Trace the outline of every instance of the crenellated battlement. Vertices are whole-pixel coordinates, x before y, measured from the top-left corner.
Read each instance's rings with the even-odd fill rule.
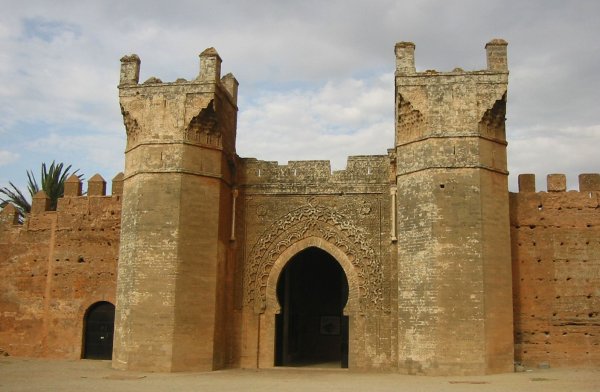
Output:
[[[579,188],[579,192],[589,192],[600,191],[600,174],[596,173],[585,173],[578,176]],[[546,180],[546,192],[567,192],[566,185],[567,183],[565,174],[548,174]],[[518,177],[518,183],[519,193],[532,193],[536,192],[536,181],[535,174],[520,174]],[[569,191],[569,193],[574,192],[578,192],[576,191]]]
[[[478,168],[506,175],[506,139],[505,124],[508,76],[507,55],[507,41],[495,39],[486,44],[487,66],[486,70],[467,71],[457,67],[449,72],[430,70],[417,73],[415,65],[415,45],[410,42],[400,42],[395,45],[396,65],[395,77],[396,89],[396,123],[395,142],[397,150],[397,176],[408,175],[433,167],[450,168]]]
[[[346,170],[337,170],[332,172],[330,161],[322,160],[290,161],[286,164],[281,165],[275,161],[264,161],[253,158],[242,158],[241,184],[253,185],[258,184],[283,184],[338,183],[352,182],[361,183],[388,183],[390,164],[388,156],[378,155],[371,156],[348,156]]]
[[[466,71],[460,68],[456,68],[449,72],[442,72],[434,70],[428,70],[421,72],[416,72],[415,59],[415,44],[411,42],[397,42],[394,49],[396,57],[396,76],[405,75],[409,75],[413,76],[418,75],[422,76],[441,75],[479,74],[494,73],[508,73],[507,50],[508,43],[502,39],[493,39],[485,45],[486,52],[487,68],[484,70],[470,71]]]
[[[7,204],[0,212],[0,226],[10,225],[11,226],[19,224],[19,217],[17,209],[11,204]]]
[[[133,88],[154,87],[173,88],[178,89],[185,85],[216,84],[222,87],[228,94],[234,105],[237,104],[238,83],[233,74],[229,73],[221,78],[221,68],[222,60],[215,48],[211,47],[206,49],[199,55],[200,59],[199,72],[198,76],[192,80],[188,80],[184,78],[179,78],[172,82],[164,82],[153,75],[140,84],[139,78],[141,65],[141,60],[137,54],[126,55],[121,58],[121,67],[119,88]]]
[[[518,176],[519,192],[510,192],[510,199],[511,225],[515,227],[530,226],[534,228],[538,226],[547,227],[586,228],[599,227],[600,223],[597,209],[600,204],[600,174],[594,173],[579,174],[579,190],[566,190],[566,176],[562,174],[549,174],[547,178],[546,191],[535,191],[535,174],[522,174]]]
[[[97,174],[89,178],[87,182],[87,191],[85,195],[82,195],[82,181],[76,175],[72,175],[65,183],[65,192],[63,197],[58,199],[57,212],[66,212],[75,205],[80,205],[83,203],[89,203],[90,199],[105,198],[107,202],[112,203],[116,202],[120,204],[123,187],[123,173],[119,172],[111,181],[111,193],[107,194],[106,182],[102,176]],[[88,212],[93,214],[93,209]],[[96,199],[95,205],[99,205]],[[74,201],[77,197],[78,201]]]
[[[44,219],[40,220],[41,216],[48,213],[61,215],[65,213],[73,215],[82,214],[90,216],[105,213],[107,206],[111,206],[112,215],[116,215],[120,219],[120,210],[121,198],[123,187],[123,173],[118,173],[112,180],[112,188],[110,196],[106,194],[106,181],[98,174],[94,175],[87,182],[87,191],[84,196],[82,190],[83,186],[82,182],[77,175],[73,174],[65,181],[65,187],[64,196],[58,199],[57,207],[56,211],[50,211],[50,200],[44,191],[40,191],[33,196],[31,212],[24,222],[24,227],[29,228],[31,222],[36,222],[35,225],[39,230],[39,225]],[[0,212],[0,225],[13,225],[20,226],[17,210],[10,204]]]
[[[127,137],[125,168],[125,180],[137,175],[147,173],[194,173],[201,176],[223,179],[227,183],[231,182],[231,168],[235,153],[238,82],[231,73],[221,77],[221,59],[215,48],[208,48],[200,54],[199,74],[192,81],[180,78],[173,82],[166,83],[153,76],[140,84],[139,75],[141,61],[137,55],[124,56],[121,60],[121,72],[119,88],[119,100]]]

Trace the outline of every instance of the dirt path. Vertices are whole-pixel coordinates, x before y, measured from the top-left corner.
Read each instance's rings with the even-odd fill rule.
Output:
[[[398,392],[409,391],[427,392],[432,391],[524,391],[528,392],[579,391],[600,391],[600,369],[549,369],[520,373],[471,377],[441,377],[407,376],[393,374],[359,373],[342,370],[299,369],[247,370],[229,370],[206,373],[174,373],[168,374],[156,373],[124,372],[111,369],[109,361],[80,360],[76,361],[28,359],[5,357],[0,359],[0,391],[14,392],[29,391],[86,391],[136,392],[237,391],[317,392],[390,391]]]

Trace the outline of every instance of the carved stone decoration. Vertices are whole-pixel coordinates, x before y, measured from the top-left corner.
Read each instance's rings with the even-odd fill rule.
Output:
[[[256,213],[259,218],[263,218],[267,215],[268,211],[267,207],[265,205],[261,204],[256,207]]]
[[[360,205],[359,213],[364,216],[365,216],[370,214],[372,210],[371,206],[368,202],[364,201],[363,202],[361,206]]]
[[[140,127],[137,120],[127,111],[126,111],[121,104],[121,111],[123,118],[127,136],[127,149],[133,146],[137,140],[139,136],[140,132]]]
[[[254,303],[254,309],[260,314],[265,308],[265,296],[267,280],[274,263],[285,250],[298,241],[310,237],[316,237],[324,239],[345,253],[355,268],[358,278],[358,282],[354,282],[358,287],[360,295],[360,310],[379,308],[383,307],[383,269],[381,261],[378,255],[369,244],[365,230],[354,225],[351,219],[335,210],[324,206],[308,204],[290,212],[269,227],[254,245],[246,261],[244,280],[244,292],[246,304]]]
[[[413,107],[412,103],[407,100],[400,94],[398,94],[397,103],[397,130],[396,128],[397,136],[397,141],[402,142],[408,141],[413,139],[417,139],[423,135],[426,125],[425,119],[420,111]]]
[[[211,100],[207,107],[203,108],[197,115],[193,117],[185,130],[184,134],[185,140],[194,143],[218,147],[222,147],[221,138],[221,133],[219,129],[219,124],[217,115],[214,108],[214,101]]]
[[[479,132],[481,135],[496,139],[505,140],[505,128],[506,106],[506,93],[505,91],[501,98],[495,101],[493,106],[484,113],[478,125]]]

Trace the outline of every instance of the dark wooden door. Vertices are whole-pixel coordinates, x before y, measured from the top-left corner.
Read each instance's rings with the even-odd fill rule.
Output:
[[[85,323],[84,338],[85,345],[84,350],[84,358],[91,359],[112,359],[115,306],[108,302],[100,302],[91,306],[86,315]]]

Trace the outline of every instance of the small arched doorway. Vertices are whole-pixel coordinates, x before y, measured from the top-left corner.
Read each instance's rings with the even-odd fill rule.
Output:
[[[318,247],[309,247],[293,256],[283,269],[277,282],[277,298],[282,311],[276,315],[275,358],[275,366],[348,367],[348,317],[343,314],[344,308],[348,299],[348,281],[343,269],[333,256]]]
[[[113,337],[114,327],[115,309],[114,305],[108,302],[103,301],[93,304],[87,311],[84,320],[84,341],[83,358],[90,359],[112,359]]]

